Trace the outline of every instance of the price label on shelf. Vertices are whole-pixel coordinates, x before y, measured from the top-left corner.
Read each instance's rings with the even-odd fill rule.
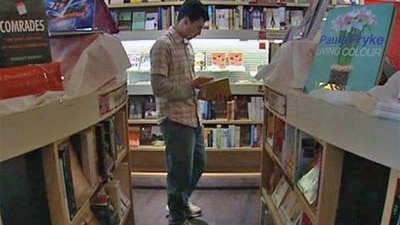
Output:
[[[286,116],[286,96],[273,90],[268,87],[267,86],[265,92],[266,103],[269,108],[277,113],[282,116]]]
[[[127,94],[125,88],[125,86],[123,86],[119,88],[101,95],[100,94],[98,98],[99,102],[99,111],[101,116],[113,110],[122,104],[127,100]]]

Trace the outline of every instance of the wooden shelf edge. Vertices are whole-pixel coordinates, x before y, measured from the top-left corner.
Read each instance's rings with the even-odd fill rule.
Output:
[[[157,125],[157,120],[155,119],[128,119],[128,124],[131,125]]]
[[[237,120],[217,119],[213,120],[204,120],[201,122],[205,125],[219,125],[217,124],[226,125],[262,125],[263,123],[262,121],[245,119]],[[129,119],[128,122],[129,125],[157,125],[157,119]]]
[[[267,144],[265,144],[264,147],[265,150],[276,164],[280,167],[281,171],[285,173],[286,175],[286,172],[283,166],[280,161],[277,157],[273,152],[272,147]]]
[[[269,211],[272,215],[274,222],[275,220],[276,225],[285,225],[281,216],[278,210],[273,202],[272,198],[267,193],[265,189],[263,187],[261,190],[261,194],[262,198],[267,205],[267,207]]]
[[[259,152],[263,149],[260,147],[253,147],[247,146],[249,147],[238,147],[220,148],[216,148],[206,147],[206,151],[219,152],[228,152],[226,151],[235,152],[244,152],[242,151],[251,152]],[[165,147],[166,146],[152,146],[149,145],[145,146],[130,146],[129,149],[131,151],[164,151]]]
[[[238,1],[208,0],[204,0],[201,2],[205,5],[213,5],[236,6],[254,6],[275,7],[282,6],[294,8],[300,8],[298,7],[304,8],[309,7],[310,3],[251,3],[242,1]],[[169,6],[175,6],[182,5],[183,1],[159,1],[157,2],[134,3],[112,4],[108,4],[108,8],[112,9],[125,8],[135,8],[146,7]]]
[[[120,222],[119,225],[123,225],[125,224],[130,213],[132,209],[132,205],[133,203],[131,199],[131,203],[125,214],[124,214],[122,218],[120,218]]]
[[[204,174],[203,172],[203,176],[208,177],[226,177],[245,178],[254,177],[258,177],[262,174],[259,172],[241,172],[221,173],[217,172],[213,173],[209,172],[205,172]],[[132,177],[133,176],[148,177],[166,177],[167,173],[165,172],[131,172]]]
[[[286,180],[295,192],[298,198],[301,200],[304,212],[305,212],[312,222],[314,224],[316,224],[317,219],[316,215],[317,211],[316,207],[311,206],[305,198],[303,194],[294,182],[287,176],[286,172],[281,163],[278,159],[275,154],[274,155],[271,148],[269,145],[265,145],[264,149],[265,149],[267,153],[278,166],[282,173],[284,177],[285,175]]]
[[[381,225],[385,225],[389,224],[391,219],[393,206],[395,198],[396,193],[396,189],[400,187],[397,187],[397,183],[400,178],[400,171],[395,171],[397,170],[392,169],[390,173],[389,180],[384,207],[382,216]]]
[[[119,152],[118,151],[118,155],[117,158],[115,162],[115,165],[117,168],[128,154],[128,148],[125,148]]]
[[[127,97],[118,105],[106,113],[100,115],[99,96],[114,92],[127,84],[121,84],[105,88],[96,92],[52,102],[48,104],[34,107],[21,112],[0,116],[1,125],[0,130],[0,147],[2,151],[0,153],[0,161],[4,161],[11,158],[24,154],[35,149],[43,147],[80,131],[112,115],[125,106]],[[38,121],[40,121],[40,126],[37,126]],[[67,121],[74,121],[73,123]],[[22,142],[17,140],[24,140]]]
[[[83,218],[86,214],[86,211],[89,210],[90,210],[90,202],[91,201],[87,200],[78,211],[77,213],[70,222],[71,225],[79,225]]]
[[[213,120],[203,120],[202,123],[206,125],[218,125],[216,124],[227,125],[231,124],[234,125],[257,125],[257,124],[261,125],[264,123],[261,121],[247,119],[237,120],[218,119],[217,119]]]
[[[216,148],[206,147],[206,151],[219,152],[224,152],[228,151],[233,152],[259,152],[261,151],[261,147],[253,147],[247,146],[249,147],[239,147],[221,148]]]
[[[285,121],[292,126],[324,141],[352,153],[394,169],[400,170],[400,165],[398,161],[400,155],[398,149],[400,149],[400,143],[398,137],[400,130],[400,121],[387,120],[369,115],[354,107],[339,105],[317,98],[308,95],[300,90],[279,86],[272,86],[266,83],[265,86],[287,97]],[[386,154],[379,154],[375,149],[379,149]],[[338,115],[341,115],[338,120]]]
[[[297,196],[300,200],[301,201],[303,206],[303,210],[307,215],[313,224],[317,224],[316,208],[310,205],[306,199],[305,198],[303,194],[296,185],[295,185],[293,189]]]

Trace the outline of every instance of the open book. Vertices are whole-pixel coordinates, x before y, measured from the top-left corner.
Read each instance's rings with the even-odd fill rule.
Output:
[[[206,100],[216,100],[218,96],[218,95],[229,96],[231,95],[231,91],[230,87],[229,80],[228,78],[222,78],[218,79],[215,79],[209,82],[200,85],[199,90],[199,99]]]

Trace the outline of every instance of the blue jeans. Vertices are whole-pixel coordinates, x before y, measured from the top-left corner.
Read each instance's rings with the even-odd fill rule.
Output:
[[[199,126],[195,128],[172,121],[167,118],[160,125],[166,145],[165,153],[167,170],[167,190],[168,206],[170,210],[169,220],[169,224],[173,225],[183,223],[188,217],[188,202],[191,194],[196,187],[199,180],[206,166],[206,157],[203,134],[203,127]]]

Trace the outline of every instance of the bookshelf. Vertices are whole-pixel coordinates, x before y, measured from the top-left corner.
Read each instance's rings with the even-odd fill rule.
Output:
[[[232,97],[239,96],[245,98],[258,97],[260,101],[262,97],[262,89],[259,81],[253,79],[259,65],[268,63],[269,51],[269,43],[280,42],[284,35],[285,30],[279,28],[274,30],[248,28],[244,29],[234,29],[233,25],[227,29],[217,29],[211,25],[217,21],[212,21],[208,29],[203,29],[202,34],[191,41],[197,53],[203,54],[206,67],[212,68],[211,55],[215,52],[224,52],[227,59],[230,52],[240,52],[244,62],[240,67],[208,70],[201,68],[196,69],[197,75],[211,75],[217,78],[230,77]],[[137,29],[133,28],[132,23],[128,29],[122,28],[118,36],[121,40],[134,67],[128,69],[128,94],[131,100],[143,98],[150,98],[152,94],[150,83],[149,69],[141,66],[134,66],[143,64],[143,59],[148,53],[152,45],[159,35],[165,32],[166,26],[157,27],[155,30]],[[206,173],[218,173],[229,174],[252,173],[259,178],[260,166],[261,146],[244,145],[231,147],[215,146],[210,145],[207,149],[208,166]],[[159,173],[165,171],[163,146],[153,146],[148,143],[144,145],[135,143],[135,146],[130,146],[131,169],[132,173]],[[167,20],[171,19],[183,1],[170,1],[166,2],[129,3],[121,4],[110,4],[109,7],[121,21],[121,16],[125,14],[122,18],[133,21],[133,12],[157,12],[162,16],[158,18],[158,24],[162,24],[167,18],[164,13],[170,14]],[[229,119],[224,118],[203,120],[206,129],[224,129],[230,127],[262,127],[262,116],[258,119],[251,118]],[[250,6],[248,2],[230,1],[204,1],[203,3],[209,8],[211,14],[220,9],[230,10],[231,16],[234,10],[247,10]],[[142,117],[129,119],[129,129],[135,129],[136,136],[140,135],[139,130],[145,127],[157,127],[156,119]],[[302,11],[307,8],[307,4],[288,4],[290,9],[297,9]],[[278,8],[279,4],[259,4],[254,6],[258,9],[269,8]],[[172,20],[166,23],[173,24]]]
[[[306,216],[310,223],[299,223],[316,225],[347,224],[357,225],[374,224],[391,225],[392,213],[398,193],[400,146],[399,138],[400,128],[400,122],[374,118],[352,107],[335,105],[309,96],[298,90],[291,89],[265,84],[264,89],[265,97],[264,142],[262,154],[261,177],[261,198],[264,206],[274,219],[277,224],[296,224],[297,220],[302,220]],[[279,195],[285,191],[276,184],[282,179],[287,182],[292,194],[288,191]],[[282,198],[281,204],[276,204],[273,199]],[[305,183],[306,189],[302,189],[300,183]],[[311,186],[317,187],[311,192]],[[319,151],[322,157],[317,158]],[[317,172],[312,175],[315,168]]]
[[[2,202],[2,214],[3,224],[21,224],[30,220],[30,224],[43,224],[72,225],[85,224],[96,225],[100,224],[99,217],[94,210],[94,200],[104,192],[104,187],[110,181],[119,181],[119,191],[106,194],[117,193],[125,199],[125,204],[118,215],[119,224],[134,224],[133,205],[129,170],[127,128],[127,105],[126,84],[109,86],[93,93],[67,98],[31,108],[21,112],[0,116],[0,144],[1,148],[0,161],[2,171],[8,171],[14,167],[16,173],[22,174],[19,179],[24,180],[26,186],[16,187],[20,181],[9,178],[5,172],[1,173]],[[104,157],[101,153],[97,141],[104,138],[104,146],[110,146],[105,154],[113,154],[107,166],[103,165],[106,174],[102,178],[100,166]],[[107,132],[97,136],[95,131],[98,126],[112,126],[112,129],[105,128]],[[28,217],[22,218],[18,215],[25,212],[34,211]],[[35,203],[26,204],[29,195]],[[108,102],[109,107],[105,109],[101,107]],[[16,199],[6,198],[15,194]],[[117,201],[107,203],[117,205]],[[31,194],[23,191],[34,191]]]
[[[309,5],[309,3],[279,2],[257,1],[201,1],[208,8],[210,19],[206,26],[206,30],[257,30],[274,38],[283,37],[285,28],[290,25],[296,25],[302,18],[302,13]],[[128,3],[118,3],[111,1],[109,5],[110,9],[115,12],[116,17],[119,22],[119,29],[128,31],[149,30],[163,30],[174,24],[176,15],[179,7],[183,1],[162,1],[150,2]],[[148,14],[154,13],[159,16],[155,19],[156,25],[155,29],[151,26],[147,27],[140,23],[147,23],[141,20],[148,20]]]
[[[249,141],[249,145],[225,146],[214,147],[210,145],[206,147],[207,155],[207,166],[206,173],[252,173],[259,177],[261,150],[261,146],[251,146]],[[147,142],[143,145],[140,140],[137,140],[135,145],[130,145],[131,172],[136,173],[156,173],[165,172],[164,146],[155,146]],[[258,119],[251,119],[245,118],[234,120],[236,119],[217,118],[219,119],[203,119],[203,127],[211,129],[219,126],[222,128],[228,128],[228,126],[246,127],[257,126],[261,129],[262,123],[262,117]],[[243,96],[247,98],[254,97],[258,97],[261,102],[262,92],[260,92],[260,85],[257,84],[237,85],[232,85],[232,96]],[[135,129],[137,133],[136,139],[140,139],[140,130],[144,127],[158,127],[156,118],[132,118],[132,115],[128,121],[130,133]],[[136,99],[147,99],[152,97],[151,87],[148,85],[141,85],[137,90],[135,85],[128,85],[128,93],[131,106]]]

